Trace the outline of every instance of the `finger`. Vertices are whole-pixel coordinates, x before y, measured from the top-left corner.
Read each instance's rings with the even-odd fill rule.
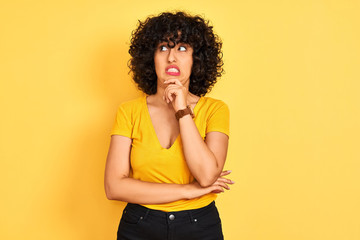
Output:
[[[218,189],[211,191],[211,193],[215,193],[218,194],[223,192],[225,191],[217,190]]]
[[[177,86],[171,85],[173,86],[169,86],[165,88],[164,93],[165,96],[169,96],[173,94],[177,95],[177,92],[180,90],[178,86]]]
[[[169,104],[169,99],[167,95],[167,94],[164,93],[163,97],[167,104],[168,102]]]
[[[224,182],[228,184],[234,184],[235,182],[230,179],[226,178],[219,177],[217,180],[218,181]]]
[[[219,186],[220,186],[224,188],[229,189],[229,187],[225,182],[221,181],[217,181],[212,185]]]
[[[172,102],[174,100],[174,96],[173,98],[174,94],[176,97],[175,93],[171,93],[169,97],[170,101]]]
[[[167,104],[168,103],[173,100],[171,94],[172,96],[173,92],[171,89],[167,88],[164,90],[164,96],[166,100]]]
[[[169,79],[164,81],[164,84],[175,84],[181,86],[183,86],[179,80],[174,78],[173,79]]]
[[[230,187],[224,182],[223,182],[218,181],[213,184],[216,185],[217,185],[222,187],[228,190],[230,190]]]
[[[232,171],[231,170],[227,170],[222,172],[221,171],[220,177],[223,176],[229,175]]]
[[[169,89],[168,92],[168,96],[171,101],[175,100],[174,99],[174,96],[175,98],[178,94],[176,90],[177,89]]]
[[[177,92],[177,95],[182,93],[183,91],[184,93],[185,87],[173,84],[172,84],[170,85],[169,85],[165,88],[164,93],[167,93],[172,90]]]
[[[163,100],[168,103],[167,91],[165,88],[163,96]]]
[[[170,85],[165,88],[168,90],[174,90],[181,91],[182,89],[182,87],[177,85]]]
[[[211,191],[209,192],[214,193],[220,193],[224,192],[224,189],[220,186],[212,186],[210,187]]]

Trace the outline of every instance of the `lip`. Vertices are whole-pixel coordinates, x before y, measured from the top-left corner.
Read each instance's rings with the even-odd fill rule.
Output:
[[[178,66],[174,65],[169,65],[165,70],[166,74],[173,76],[178,76],[180,75],[180,70]],[[178,70],[179,72],[169,72],[167,71],[171,68],[174,68]]]

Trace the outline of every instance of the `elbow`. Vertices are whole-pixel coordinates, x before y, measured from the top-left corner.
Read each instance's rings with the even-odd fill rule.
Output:
[[[109,185],[110,184],[105,184],[105,193],[108,200],[115,200],[114,194],[112,193],[111,188]]]
[[[104,184],[106,197],[110,200],[115,200],[124,201],[124,200],[126,197],[126,195],[123,188],[122,189],[123,184],[121,184],[121,179],[115,178],[117,179],[111,178],[106,178]]]
[[[217,177],[209,177],[205,178],[197,179],[198,182],[200,186],[204,188],[212,186],[216,181],[217,179]]]
[[[197,177],[196,178],[196,179],[200,186],[204,188],[212,186],[218,179],[220,175],[220,174],[217,169],[213,169],[212,171],[206,171],[205,168],[202,172],[202,174]]]
[[[108,200],[116,200],[115,197],[107,192],[106,191],[106,196]]]
[[[124,189],[117,183],[119,182],[112,181],[108,181],[110,182],[105,181],[105,193],[108,200],[114,200],[123,201],[127,201],[126,195]]]
[[[119,196],[119,191],[115,190],[118,189],[114,186],[115,185],[108,182],[105,182],[105,193],[108,200],[120,200],[121,202],[121,196]]]
[[[206,188],[211,186],[212,184],[204,182],[199,182],[199,183],[202,188]]]

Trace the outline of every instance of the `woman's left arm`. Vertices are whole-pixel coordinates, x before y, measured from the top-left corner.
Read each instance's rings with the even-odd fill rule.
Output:
[[[199,184],[203,187],[211,186],[219,177],[223,169],[226,158],[228,146],[228,136],[221,132],[208,132],[204,141],[199,132],[194,121],[190,115],[186,115],[179,119],[180,131],[185,158],[190,171]],[[172,103],[175,111],[186,108],[186,101],[187,89],[181,85],[181,83],[177,80],[168,80],[164,83],[173,83],[167,87],[165,91],[165,100]],[[227,180],[227,183],[234,183],[230,180]]]
[[[183,149],[187,164],[192,174],[202,187],[206,187],[212,185],[220,175],[224,166],[226,158],[228,146],[228,137],[226,134],[219,132],[208,132],[204,141],[199,133],[197,128],[193,120],[189,114],[179,119],[181,139],[182,139]]]

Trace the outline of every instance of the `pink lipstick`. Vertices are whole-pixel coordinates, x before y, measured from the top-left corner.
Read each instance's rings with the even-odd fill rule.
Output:
[[[165,72],[166,70],[166,74],[173,76],[179,76],[180,74],[180,69],[175,65],[171,65],[167,67],[166,66]]]

